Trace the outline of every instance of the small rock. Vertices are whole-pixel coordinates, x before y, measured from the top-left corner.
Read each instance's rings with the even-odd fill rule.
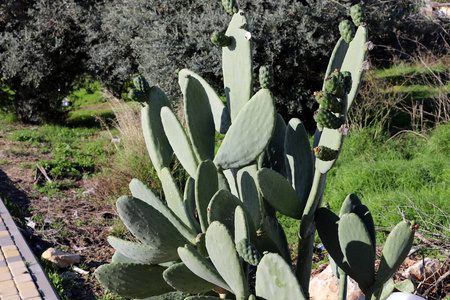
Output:
[[[312,300],[337,300],[339,292],[339,280],[333,274],[330,264],[327,268],[319,274],[313,277],[310,282],[310,296]],[[355,300],[363,293],[359,288],[357,283],[352,279],[348,276],[347,293],[347,300]]]
[[[42,254],[42,258],[46,259],[54,263],[56,267],[62,268],[66,268],[74,264],[79,263],[81,259],[80,255],[67,253],[57,250],[53,248],[49,248]]]
[[[404,292],[394,292],[385,299],[388,300],[425,300],[425,298],[412,294]]]
[[[414,279],[417,283],[422,282],[424,283],[424,288],[427,288],[433,284],[445,272],[444,268],[443,263],[436,259],[429,258],[425,258],[425,259],[413,265],[406,269],[403,275],[404,277]]]

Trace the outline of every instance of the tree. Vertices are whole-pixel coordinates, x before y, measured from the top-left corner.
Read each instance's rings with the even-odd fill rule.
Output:
[[[61,101],[71,89],[76,81],[77,77],[85,73],[86,50],[85,35],[82,24],[90,18],[89,9],[92,1],[59,0],[53,1],[38,0],[30,1],[26,0],[12,1],[3,0],[0,5],[0,68],[3,78],[3,83],[15,92],[12,104],[7,96],[1,99],[0,105],[4,108],[12,105],[21,121],[29,123],[59,119],[63,116]]]

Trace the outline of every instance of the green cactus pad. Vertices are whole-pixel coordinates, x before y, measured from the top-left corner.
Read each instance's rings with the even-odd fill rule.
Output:
[[[258,265],[261,259],[261,257],[258,251],[254,245],[246,238],[245,238],[236,243],[236,250],[239,255],[243,260],[251,265],[256,266]]]
[[[223,279],[212,263],[197,252],[192,246],[186,245],[187,246],[178,248],[178,252],[179,256],[184,264],[196,275],[201,278],[217,286],[229,291],[233,291],[231,289]]]
[[[217,46],[220,47],[225,47],[231,44],[231,39],[222,32],[218,31],[214,31],[210,38],[212,43]]]
[[[280,254],[286,262],[291,263],[291,256],[288,245],[285,233],[282,226],[279,224],[278,220],[274,217],[263,215],[261,221],[261,225],[257,233],[257,239],[255,243],[260,252],[268,251]]]
[[[273,70],[272,66],[268,65],[269,66],[261,66],[259,70],[259,79],[260,85],[262,89],[269,89],[273,84]]]
[[[212,198],[209,204],[208,209],[208,220],[209,224],[215,221],[219,221],[223,224],[232,232],[234,232],[234,214],[237,206],[242,206],[242,202],[235,196],[229,192],[225,190],[219,190]]]
[[[249,239],[250,237],[250,230],[246,215],[244,211],[241,206],[237,206],[234,213],[234,240],[235,244],[236,244],[243,239]]]
[[[263,168],[257,172],[257,182],[258,188],[265,200],[278,211],[283,214],[296,219],[301,219],[303,212],[304,206],[297,197],[297,193],[289,182],[280,174],[270,169]]]
[[[348,20],[343,20],[345,21],[341,21],[339,25],[339,30],[342,37],[347,43],[350,43],[353,39],[355,35],[355,28],[353,24]]]
[[[167,261],[177,259],[177,247],[184,245],[189,242],[168,219],[157,210],[143,201],[130,196],[122,196],[117,201],[117,209],[120,217],[130,232],[142,242],[167,255]]]
[[[212,160],[214,156],[215,138],[214,121],[209,100],[208,94],[202,84],[197,78],[188,75],[186,89],[183,93],[184,97],[185,120],[191,142],[198,161],[203,161],[208,159]]]
[[[393,279],[392,278],[388,278],[390,279],[383,285],[381,289],[381,294],[379,290],[375,293],[380,294],[377,298],[381,300],[385,300],[386,298],[390,296],[390,294],[394,291],[395,287],[395,284]]]
[[[344,214],[353,212],[354,208],[358,205],[362,204],[362,203],[358,196],[354,194],[349,194],[345,199],[342,205],[341,206],[340,214],[338,215],[342,216]]]
[[[174,290],[163,280],[162,273],[167,268],[156,265],[128,263],[110,263],[112,264],[101,265],[95,272],[95,277],[99,280],[100,284],[108,290],[123,297],[138,298],[144,298],[158,295],[169,292]]]
[[[330,255],[332,259],[335,263],[337,265],[348,274],[352,273],[350,268],[344,258],[344,255],[341,249],[340,242],[339,244],[338,227],[339,217],[327,208],[319,208],[315,214],[315,221],[318,233],[324,246]]]
[[[359,217],[363,222],[370,236],[372,243],[374,249],[372,250],[376,251],[376,235],[374,222],[371,214],[366,205],[360,204],[355,207],[352,212],[358,215]]]
[[[389,235],[387,239],[384,247],[382,253],[376,281],[377,286],[380,286],[391,277],[405,259],[408,253],[411,248],[413,242],[415,230],[411,227],[411,223],[403,221],[397,224]]]
[[[245,105],[230,127],[218,151],[214,160],[215,164],[224,169],[235,168],[239,168],[249,164],[254,161],[264,151],[270,140],[275,127],[276,117],[272,95],[269,90],[264,89],[259,91]]]
[[[178,80],[182,91],[185,91],[187,84],[189,76],[195,78],[200,83],[207,94],[213,117],[215,128],[216,131],[220,133],[225,134],[231,124],[231,120],[230,115],[228,109],[212,87],[199,75],[191,71],[186,69],[182,69],[178,75]]]
[[[322,92],[317,92],[317,94],[315,94],[316,101],[320,104],[322,108],[326,109],[334,113],[338,113],[342,112],[343,106],[342,102],[339,99],[328,92],[324,91],[320,91]]]
[[[319,147],[315,147],[313,150],[317,159],[324,161],[329,161],[337,159],[337,158],[339,154],[339,150],[329,148],[325,146],[317,146]]]
[[[248,39],[247,23],[247,19],[244,12],[241,9],[238,13],[234,14],[225,34],[230,37],[232,41],[230,45],[222,48],[222,67],[223,71],[224,87],[227,99],[228,108],[229,108],[232,121],[234,122],[240,111],[251,97],[253,90],[253,70],[252,47],[251,39]]]
[[[227,182],[229,189],[226,190],[228,190],[234,195],[238,197],[239,195],[237,181],[236,183],[237,178],[235,179],[236,174],[236,170],[234,169],[223,169],[225,170],[220,170],[218,171],[219,175],[221,172],[224,176]]]
[[[310,143],[304,126],[299,119],[293,118],[289,122],[286,128],[285,135],[285,150],[287,166],[287,177],[296,191],[298,199],[303,206],[306,204],[312,184],[314,171],[313,162],[313,157]]]
[[[181,196],[177,185],[172,176],[171,171],[167,168],[163,168],[160,173],[160,177],[161,182],[164,192],[165,200],[168,206],[185,224],[189,224],[189,220],[188,220],[184,209],[182,196]]]
[[[260,226],[261,216],[261,207],[260,203],[261,201],[260,196],[255,180],[257,168],[256,165],[250,165],[241,169],[237,173],[237,178],[240,198],[246,211],[249,218],[249,222],[253,223],[249,226],[252,228],[257,228]]]
[[[286,263],[282,257],[274,253],[267,253],[260,261],[256,274],[256,296],[269,300],[281,299],[285,300],[292,299],[307,300],[290,265]]]
[[[396,289],[402,292],[413,293],[416,289],[416,287],[412,279],[410,278],[409,278],[402,281],[395,283],[395,285],[394,285]]]
[[[118,237],[109,236],[108,239],[109,244],[117,251],[125,256],[129,258],[134,262],[139,263],[157,264],[169,261],[173,259],[173,255],[162,252],[148,245],[132,242],[117,238]]]
[[[244,299],[248,297],[250,293],[249,292],[245,274],[238,255],[235,249],[235,245],[231,236],[227,228],[219,222],[216,221],[211,223],[206,232],[206,246],[211,260],[217,270],[239,300],[240,299]]]
[[[269,144],[263,153],[260,157],[258,161],[259,168],[266,167],[274,170],[286,177],[287,177],[286,170],[285,150],[284,148],[285,140],[286,124],[283,118],[280,114],[277,114],[276,126],[271,140],[270,140]]]
[[[168,167],[172,160],[173,151],[165,134],[162,124],[160,114],[163,107],[171,110],[169,102],[164,92],[155,86],[151,88],[148,95],[149,99],[142,109],[141,112],[141,118],[143,133],[148,151],[153,165],[158,173],[164,167]]]
[[[362,290],[366,291],[371,287],[375,280],[375,272],[374,268],[375,258],[375,253],[371,238],[362,220],[355,213],[350,213],[348,214],[344,214],[340,219],[338,227],[339,243],[345,258],[352,271],[351,273],[347,272],[359,285]],[[344,271],[347,271],[343,268]]]
[[[195,294],[202,293],[206,292],[215,288],[215,285],[197,276],[183,263],[177,263],[167,268],[163,273],[164,280],[171,286],[175,289],[182,292]]]
[[[161,118],[165,133],[176,155],[180,162],[191,177],[196,178],[196,174],[198,165],[197,159],[195,155],[191,144],[182,126],[172,110],[165,108],[161,109]]]
[[[217,170],[213,162],[209,160],[206,160],[199,165],[197,172],[197,179],[195,183],[195,198],[197,211],[201,227],[203,232],[205,232],[208,225],[208,221],[209,215],[208,211],[210,202],[214,195],[218,190],[218,179]]]
[[[186,213],[187,218],[188,218],[192,228],[198,233],[202,232],[200,224],[197,219],[196,216],[195,190],[195,180],[191,177],[189,177],[186,182],[183,198],[183,202]]]
[[[186,239],[192,242],[195,240],[195,232],[187,226],[190,224],[185,214],[183,213],[184,218],[182,218],[177,215],[160,200],[146,185],[137,179],[133,179],[129,185],[133,197],[137,198],[145,202],[150,205],[157,210],[169,220],[178,230]]]
[[[238,12],[238,6],[236,2],[236,0],[222,0],[222,4],[225,10],[229,15],[233,15],[233,14]]]
[[[334,49],[327,68],[326,76],[327,78],[331,73],[337,69],[344,74],[345,71],[350,71],[352,78],[352,86],[347,98],[347,112],[356,97],[363,73],[363,69],[362,66],[366,58],[367,50],[365,45],[368,39],[368,31],[366,27],[359,26],[355,36],[352,42],[348,44],[342,39],[339,40]]]
[[[339,40],[334,49],[327,68],[326,76],[329,76],[333,71],[337,69],[343,73],[346,71],[350,71],[352,78],[352,87],[346,98],[341,99],[347,112],[357,95],[363,72],[362,66],[366,58],[367,49],[365,45],[367,41],[368,32],[366,27],[360,26],[357,31],[355,37],[349,45],[342,39]],[[325,127],[320,135],[315,135],[320,137],[320,144],[333,149],[340,149],[343,142],[343,135],[337,130],[326,128]],[[327,173],[332,168],[336,161],[336,160],[325,162],[319,162],[316,166],[319,171],[323,174]]]
[[[361,25],[361,23],[365,21],[364,10],[360,3],[359,4],[353,5],[350,9],[350,15],[352,19],[353,22],[357,27]]]
[[[138,263],[138,262],[124,255],[117,251],[113,254],[111,261],[114,263]]]

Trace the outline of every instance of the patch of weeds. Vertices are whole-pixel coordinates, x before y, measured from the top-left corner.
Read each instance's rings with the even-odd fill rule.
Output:
[[[36,163],[30,162],[23,162],[25,163],[21,163],[20,166],[23,169],[35,169],[36,167]]]
[[[0,160],[0,166],[3,165],[9,164],[11,162],[7,159],[2,159],[4,160]]]
[[[61,190],[66,190],[71,188],[74,186],[73,182],[69,181],[59,181],[47,182],[47,181],[40,184],[35,185],[34,188],[36,191],[48,197],[54,196],[59,194]]]
[[[11,141],[23,142],[27,142],[36,145],[43,143],[48,141],[41,133],[40,131],[33,128],[29,129],[27,129],[14,131],[10,137]]]
[[[72,295],[75,287],[76,287],[76,279],[66,273],[70,271],[62,273],[58,272],[50,261],[43,259],[39,259],[41,265],[44,269],[50,281],[55,289],[61,300],[68,300],[72,299]],[[69,272],[73,274],[73,272]]]

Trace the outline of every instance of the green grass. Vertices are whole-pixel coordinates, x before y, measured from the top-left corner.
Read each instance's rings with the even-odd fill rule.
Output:
[[[376,226],[381,227],[392,227],[402,219],[401,210],[405,213],[406,217],[411,220],[417,220],[422,229],[431,232],[438,232],[444,236],[450,236],[450,184],[450,125],[441,125],[429,135],[422,136],[412,133],[408,133],[390,139],[384,135],[373,138],[375,131],[369,128],[354,132],[346,139],[337,165],[329,172],[326,189],[324,195],[324,201],[328,202],[333,210],[337,213],[342,202],[348,194],[355,193],[372,212]]]

